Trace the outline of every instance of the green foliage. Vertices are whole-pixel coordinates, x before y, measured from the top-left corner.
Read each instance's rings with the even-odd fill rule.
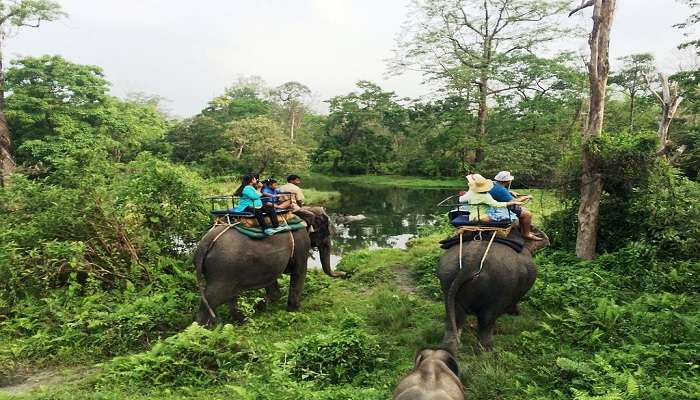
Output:
[[[332,172],[359,173],[370,173],[383,172],[378,168],[387,161],[392,148],[392,143],[399,134],[406,118],[406,112],[396,101],[394,93],[383,92],[379,86],[367,81],[361,81],[356,84],[363,91],[359,93],[353,92],[345,96],[336,96],[330,100],[330,112],[327,122],[327,132],[315,156],[315,161]]]
[[[16,299],[10,311],[5,314],[8,319],[0,320],[0,374],[7,374],[29,362],[39,365],[58,362],[77,362],[122,354],[135,350],[149,347],[152,342],[162,336],[168,336],[189,323],[198,297],[191,288],[195,287],[193,274],[183,272],[187,266],[173,260],[162,260],[151,273],[157,274],[159,280],[141,290],[129,281],[122,290],[103,291],[98,282],[92,281],[84,283],[77,282],[74,274],[65,288],[49,291],[45,295],[33,297],[27,296],[20,300]]]
[[[330,384],[337,384],[350,381],[359,383],[380,366],[383,361],[381,349],[377,338],[366,334],[360,327],[361,320],[346,319],[337,330],[326,333],[313,334],[297,342],[284,360],[288,364],[292,376],[300,380],[312,380]]]
[[[105,364],[103,373],[97,386],[119,387],[135,391],[141,388],[149,389],[158,388],[192,386],[204,386],[229,380],[249,367],[250,363],[255,361],[255,353],[245,346],[230,324],[210,331],[194,323],[180,333],[167,338],[155,344],[148,352],[115,358]]]
[[[56,2],[48,0],[21,0],[23,1],[0,2],[0,19],[3,26],[0,27],[3,31],[11,29],[11,27],[19,28],[20,27],[37,27],[41,21],[54,21],[66,15],[61,9],[61,5]]]

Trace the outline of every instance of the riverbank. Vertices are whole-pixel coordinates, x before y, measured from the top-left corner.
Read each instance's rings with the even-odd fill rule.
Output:
[[[335,181],[346,182],[361,185],[367,185],[371,186],[378,185],[408,188],[424,189],[433,188],[453,188],[458,189],[464,187],[464,179],[454,178],[425,178],[408,176],[386,175],[358,175],[354,176],[328,175],[317,173],[310,173],[308,179],[314,181]]]

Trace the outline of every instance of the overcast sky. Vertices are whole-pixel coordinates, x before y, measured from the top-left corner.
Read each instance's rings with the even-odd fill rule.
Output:
[[[350,92],[358,80],[371,80],[403,97],[418,97],[428,92],[419,75],[415,74],[386,79],[386,59],[391,57],[395,38],[404,23],[408,0],[58,0],[70,17],[60,21],[47,23],[38,29],[25,29],[9,40],[5,51],[12,57],[58,54],[74,62],[101,66],[112,85],[112,92],[119,97],[133,91],[161,95],[170,101],[167,106],[177,116],[190,116],[199,112],[211,98],[219,94],[240,76],[259,75],[272,87],[293,79],[310,87],[320,102],[333,96]],[[664,69],[675,69],[678,52],[675,47],[684,40],[682,33],[670,26],[687,18],[689,10],[675,0],[618,0],[618,9],[612,33],[611,57],[615,58],[632,53],[653,52]],[[583,51],[586,46],[585,37],[566,44],[573,50]],[[572,20],[590,29],[590,9],[584,14]]]

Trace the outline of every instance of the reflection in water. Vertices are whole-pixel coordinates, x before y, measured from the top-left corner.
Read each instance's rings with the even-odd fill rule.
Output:
[[[361,248],[406,248],[406,243],[418,233],[418,227],[435,224],[438,219],[443,217],[447,209],[435,207],[445,197],[455,194],[456,189],[428,189],[400,188],[384,186],[365,186],[339,182],[305,182],[306,186],[321,190],[333,190],[341,193],[340,199],[332,204],[325,206],[333,221],[340,215],[354,215],[363,214],[367,219],[354,222],[336,224],[333,239],[333,249],[332,264],[336,265],[345,252]],[[320,267],[318,253],[309,262],[310,267]]]

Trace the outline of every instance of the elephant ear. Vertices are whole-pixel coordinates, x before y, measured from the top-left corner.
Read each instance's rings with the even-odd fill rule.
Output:
[[[445,351],[447,354],[447,359],[445,362],[447,366],[455,375],[455,376],[459,377],[459,365],[457,361],[453,355],[447,351]]]
[[[423,361],[424,355],[427,349],[422,349],[417,352],[414,363],[414,368],[418,368],[421,362]]]

